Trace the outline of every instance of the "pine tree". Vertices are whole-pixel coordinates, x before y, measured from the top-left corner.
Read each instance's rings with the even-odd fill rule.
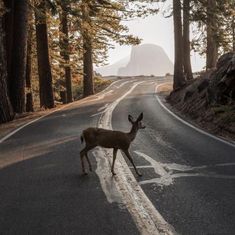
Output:
[[[195,50],[201,54],[206,56],[206,69],[210,69],[215,67],[218,57],[224,53],[231,51],[233,48],[233,28],[234,4],[234,0],[226,0],[222,1],[214,0],[196,0],[192,2],[192,13],[191,17],[194,22],[197,26],[197,30],[195,30],[194,35],[194,39],[192,44]]]
[[[127,2],[124,1],[120,3],[115,1],[103,1],[99,0],[95,1],[87,1],[83,0],[80,5],[82,13],[80,26],[80,30],[83,42],[83,66],[84,80],[83,78],[84,86],[84,96],[90,95],[94,93],[93,82],[93,63],[98,64],[102,63],[105,61],[108,49],[113,46],[110,41],[116,42],[120,44],[126,44],[133,45],[137,44],[141,41],[132,35],[128,34],[128,28],[121,23],[122,18],[126,17],[125,15],[128,10],[124,7],[128,7]],[[131,14],[131,11],[128,12]]]
[[[7,81],[8,85],[8,89],[10,85],[11,70],[12,54],[12,48],[14,24],[14,0],[3,0],[5,7],[7,10],[4,14],[3,18],[5,37],[6,50],[7,64],[7,69],[8,79]]]
[[[232,46],[234,53],[235,51],[235,17],[233,14],[232,18],[232,22],[231,26],[232,30],[232,42],[233,48]]]
[[[206,61],[206,68],[207,70],[216,67],[216,63],[218,58],[218,43],[217,39],[216,30],[218,28],[216,25],[216,1],[214,0],[207,0],[207,20],[206,24],[207,34]]]
[[[48,33],[46,15],[46,4],[45,0],[42,0],[35,11],[36,29],[37,52],[38,64],[39,83],[40,93],[40,106],[46,108],[53,108],[54,106],[54,100],[52,84],[52,77],[50,61],[49,57],[48,38]]]
[[[182,30],[181,11],[181,4],[180,0],[174,0],[173,3],[173,13],[174,27],[174,31],[175,51],[175,55],[174,74],[174,81],[173,86],[174,90],[175,90],[182,87],[185,83],[185,80],[183,70],[183,55],[182,36]]]
[[[28,26],[28,0],[23,0],[21,1],[14,1],[14,29],[12,47],[11,64],[10,87],[10,97],[13,108],[15,112],[20,113],[25,112],[25,83],[26,69],[27,47],[27,32]]]
[[[7,82],[7,68],[6,64],[7,60],[6,55],[4,38],[3,21],[3,16],[5,12],[4,4],[3,4],[2,0],[0,0],[0,123],[2,123],[10,121],[14,118],[14,114],[10,101],[8,93]]]
[[[93,73],[93,67],[92,38],[92,32],[88,29],[92,29],[91,13],[91,9],[89,5],[85,2],[87,1],[83,1],[81,6],[82,12],[82,28],[81,32],[83,43],[83,96],[85,97],[94,94]]]
[[[191,52],[190,45],[190,18],[189,20],[190,14],[190,0],[183,0],[183,61],[184,73],[187,80],[189,80],[193,79],[193,77],[191,63],[190,50]]]
[[[72,88],[72,77],[70,64],[69,45],[69,35],[68,22],[69,4],[67,1],[63,1],[62,3],[61,1],[61,11],[60,20],[61,20],[60,24],[60,29],[62,34],[62,38],[60,44],[61,48],[61,54],[64,60],[64,64],[65,62],[64,66],[63,64],[64,70],[65,84],[67,97],[67,101],[68,103],[73,101]]]
[[[26,72],[26,91],[27,89],[26,96],[26,112],[32,112],[34,111],[33,104],[32,83],[31,85],[32,81],[32,38],[33,30],[32,25],[29,25],[28,28],[28,32],[27,49],[27,55]],[[29,16],[30,20],[32,20],[32,19],[31,10]]]

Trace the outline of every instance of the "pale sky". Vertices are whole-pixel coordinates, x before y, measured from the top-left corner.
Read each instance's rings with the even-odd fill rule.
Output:
[[[158,14],[153,16],[150,16],[144,19],[139,18],[125,23],[129,28],[130,33],[141,38],[142,38],[142,43],[150,43],[158,45],[162,47],[173,63],[174,61],[174,45],[173,22],[173,17],[167,18],[163,17],[162,13]],[[108,63],[111,64],[129,55],[131,51],[131,46],[122,46],[116,45],[115,49],[109,49],[109,56]],[[192,67],[193,71],[200,71],[205,65],[205,59],[201,57],[193,52],[191,52],[191,57]]]

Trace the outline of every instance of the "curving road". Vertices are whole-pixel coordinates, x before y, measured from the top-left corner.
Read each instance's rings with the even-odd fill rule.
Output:
[[[141,233],[158,234],[214,234],[235,235],[235,147],[199,132],[181,122],[164,109],[155,95],[155,87],[164,82],[164,78],[129,78],[113,83],[109,88],[95,96],[74,103],[61,110],[27,126],[4,141],[0,145],[0,234],[137,234]],[[126,131],[130,129],[130,125],[127,120],[127,115],[131,114],[136,117],[140,112],[144,113],[144,122],[146,129],[139,132],[131,147],[131,153],[137,166],[144,175],[140,178],[134,178],[120,155],[116,165],[117,177],[111,177],[109,157],[110,153],[98,148],[89,154],[95,171],[87,176],[81,176],[79,153],[82,147],[79,136],[83,129],[89,126],[98,126]]]

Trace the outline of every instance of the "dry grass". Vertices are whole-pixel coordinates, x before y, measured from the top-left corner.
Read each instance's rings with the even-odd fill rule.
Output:
[[[170,93],[173,89],[173,83],[171,82],[167,83],[165,83],[159,87],[158,92],[163,94],[166,95],[170,94]]]

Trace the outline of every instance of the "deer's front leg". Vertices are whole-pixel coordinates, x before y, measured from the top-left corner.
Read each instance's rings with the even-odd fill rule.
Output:
[[[81,164],[82,168],[82,172],[83,174],[87,174],[85,170],[84,161],[84,157],[86,153],[85,154],[85,150],[86,152],[85,147],[80,153]]]
[[[114,171],[114,166],[115,162],[118,149],[115,149],[114,147],[113,152],[113,160],[112,164],[111,171],[113,175],[117,175],[116,174]]]
[[[128,150],[123,150],[129,160],[132,164],[134,168],[137,175],[141,177],[142,175],[143,174],[139,173],[137,169],[131,156]]]

